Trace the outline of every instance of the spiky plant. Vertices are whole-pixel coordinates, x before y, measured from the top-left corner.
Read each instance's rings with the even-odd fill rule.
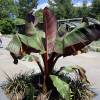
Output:
[[[6,74],[7,76],[7,81],[5,82],[6,83],[1,86],[4,91],[5,91],[8,96],[9,94],[10,99],[12,100],[16,100],[17,98],[17,100],[21,99],[22,100],[24,98],[28,98],[25,100],[33,100],[34,97],[32,96],[36,96],[34,94],[36,90],[33,84],[32,84],[30,75],[26,73],[22,74],[20,73],[14,76],[15,77],[10,78],[8,74]]]

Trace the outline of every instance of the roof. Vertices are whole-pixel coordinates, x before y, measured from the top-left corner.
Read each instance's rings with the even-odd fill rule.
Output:
[[[74,27],[79,26],[82,20],[82,18],[73,18],[71,19],[67,19],[61,20],[57,20],[58,26],[60,26],[62,24],[68,25],[70,27]],[[97,20],[93,18],[87,17],[88,21],[89,21],[89,25],[94,24],[100,24],[100,22]]]

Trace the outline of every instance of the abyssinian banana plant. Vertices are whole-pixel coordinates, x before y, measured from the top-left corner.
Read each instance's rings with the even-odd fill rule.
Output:
[[[44,32],[37,30],[33,24],[32,31],[33,31],[31,35],[32,36],[23,35],[18,33],[14,35],[12,40],[11,41],[8,45],[7,48],[10,52],[12,56],[14,59],[14,63],[18,64],[18,60],[17,59],[22,57],[26,54],[30,54],[31,52],[38,53],[42,56],[44,64],[43,67],[41,64],[38,59],[37,60],[35,56],[36,61],[38,64],[41,70],[43,77],[44,82],[43,83],[43,91],[48,91],[48,78],[51,73],[53,69],[55,64],[59,57],[64,56],[64,57],[67,56],[76,54],[78,50],[80,50],[93,41],[98,40],[100,37],[100,25],[96,23],[92,25],[87,25],[86,22],[82,21],[84,22],[82,24],[71,31],[66,33],[65,31],[60,31],[60,29],[57,30],[57,22],[55,17],[51,11],[46,7],[43,11],[44,23]],[[34,17],[31,12],[28,16],[30,22],[34,24],[34,21],[33,21],[35,17]]]

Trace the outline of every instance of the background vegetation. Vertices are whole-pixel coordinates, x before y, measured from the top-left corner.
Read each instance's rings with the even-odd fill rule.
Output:
[[[88,3],[87,0],[83,0],[83,5],[79,7],[73,6],[72,1],[73,0],[49,0],[49,3],[50,7],[55,13],[58,19],[63,19],[77,17],[89,16],[95,18],[99,19],[100,21],[100,0],[92,0],[92,4],[89,6],[86,4]]]
[[[16,28],[15,27],[16,24],[23,24],[24,22],[25,17],[28,11],[32,10],[31,9],[36,7],[37,5],[37,0],[5,0],[7,1],[3,0],[0,0],[0,30],[2,34],[8,34],[15,33]]]
[[[10,34],[14,32],[15,30],[14,26],[12,29],[12,23],[6,20],[9,20],[13,22],[18,24],[18,23],[23,24],[23,19],[25,19],[25,17],[28,11],[32,9],[37,8],[38,2],[38,0],[9,0],[3,1],[5,0],[0,0],[0,30],[4,35],[4,33],[6,34]],[[53,11],[56,16],[57,19],[65,19],[70,18],[81,17],[86,16],[95,18],[99,20],[100,20],[100,0],[92,0],[92,2],[91,6],[88,6],[87,4],[87,0],[83,0],[83,5],[79,7],[75,6],[72,4],[72,0],[48,0],[48,2],[50,6],[49,6],[52,11]],[[35,13],[38,18],[38,19],[40,23],[43,22],[43,18],[42,9],[39,10],[35,12],[37,13]],[[6,30],[5,32],[5,27],[7,28],[8,32]],[[10,28],[10,32],[9,30]]]

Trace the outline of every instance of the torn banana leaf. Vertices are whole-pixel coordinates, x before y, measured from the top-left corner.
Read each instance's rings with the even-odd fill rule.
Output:
[[[55,52],[63,55],[64,56],[72,55],[77,53],[78,50],[80,50],[87,45],[93,41],[94,41],[100,38],[100,25],[95,25],[97,24],[93,25],[89,25],[88,27],[85,23],[83,23],[78,27],[77,27],[70,32],[66,33],[63,37],[58,36],[56,40],[55,51]]]
[[[25,45],[37,50],[40,50],[40,52],[44,52],[45,51],[44,48],[44,44],[42,40],[43,38],[38,35],[40,34],[33,34],[32,36],[28,36],[20,34],[18,34],[19,37],[22,43],[26,44]]]
[[[39,52],[39,53],[43,54],[45,52],[44,45],[46,43],[43,42],[44,38],[45,37],[40,34],[42,33],[38,34],[40,33],[36,34],[38,33],[31,35],[33,36],[28,36],[20,34],[15,34],[10,42],[6,48],[8,48],[6,49],[13,53],[17,55],[19,55],[20,50],[23,44],[25,44],[28,48],[32,48],[35,49],[31,52],[34,52],[34,50],[38,50]]]
[[[8,50],[13,53],[17,55],[19,55],[20,51],[20,50],[22,46],[21,42],[17,34],[15,34],[12,39],[9,43],[7,47],[5,48]]]
[[[82,23],[80,26],[77,27],[70,32],[66,32],[65,29],[64,30],[62,26],[58,29],[58,34],[57,34],[56,42],[55,42],[55,51],[57,53],[63,54],[64,51],[64,46],[66,44],[66,45],[70,45],[73,44],[73,43],[78,42],[77,40],[73,39],[74,38],[74,36],[77,32],[81,28],[85,27],[86,24],[85,23]],[[67,38],[67,36],[70,36]],[[65,44],[64,44],[64,41],[65,41]],[[70,35],[70,34],[72,34]],[[71,36],[73,36],[71,37]],[[63,30],[62,29],[63,29]],[[64,39],[65,38],[65,39]],[[67,39],[66,38],[67,38]]]

